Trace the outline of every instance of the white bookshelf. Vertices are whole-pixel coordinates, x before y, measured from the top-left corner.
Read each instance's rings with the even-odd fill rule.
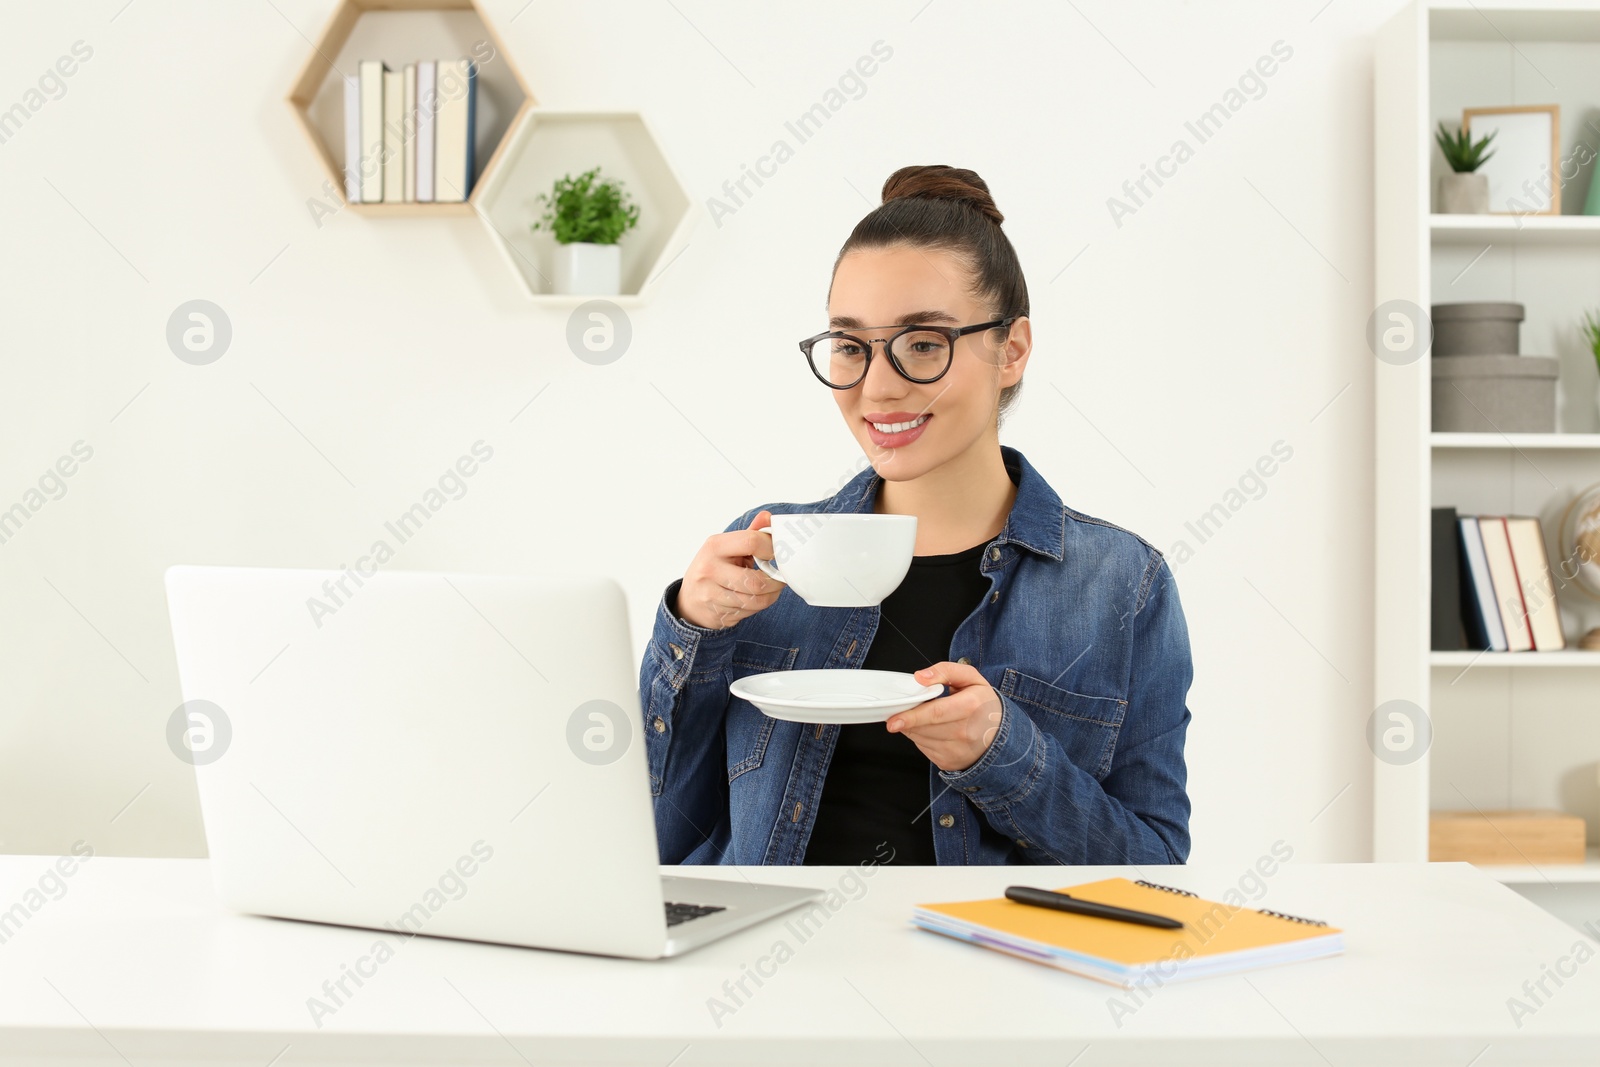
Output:
[[[1562,190],[1562,216],[1457,216],[1433,214],[1434,186],[1445,167],[1432,136],[1441,120],[1458,123],[1463,107],[1558,103],[1562,109],[1561,154],[1566,158],[1582,135],[1596,143],[1585,122],[1600,105],[1600,3],[1419,2],[1398,13],[1377,35],[1375,62],[1375,306],[1398,298],[1421,306],[1478,299],[1523,302],[1522,352],[1560,358],[1558,434],[1434,433],[1431,428],[1430,358],[1403,364],[1375,360],[1376,470],[1374,706],[1405,699],[1425,711],[1432,737],[1423,755],[1406,763],[1374,758],[1374,860],[1421,861],[1427,856],[1430,809],[1556,808],[1586,817],[1591,847],[1600,833],[1600,654],[1576,649],[1578,637],[1600,623],[1600,601],[1560,594],[1567,651],[1544,653],[1433,652],[1430,648],[1430,507],[1454,506],[1462,513],[1538,515],[1553,559],[1560,516],[1574,492],[1600,480],[1600,411],[1595,364],[1578,329],[1585,308],[1600,308],[1600,217],[1582,216],[1592,163]],[[1600,852],[1592,848],[1583,864],[1482,868],[1508,885],[1591,889],[1600,882]]]

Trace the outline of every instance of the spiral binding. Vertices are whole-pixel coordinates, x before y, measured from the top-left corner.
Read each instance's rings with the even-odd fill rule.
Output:
[[[1258,909],[1258,913],[1306,925],[1326,927],[1328,923],[1318,920],[1300,917],[1272,910]]]
[[[1324,921],[1306,918],[1272,910],[1258,909],[1258,913],[1305,925],[1326,927],[1328,924]],[[1192,898],[1198,898],[1197,894],[1183,889],[1162,885],[1141,879],[1135,880],[1134,884],[1149,888]]]

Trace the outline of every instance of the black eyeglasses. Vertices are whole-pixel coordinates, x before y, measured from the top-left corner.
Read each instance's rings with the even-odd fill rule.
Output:
[[[895,371],[911,382],[925,384],[938,380],[949,370],[957,339],[968,334],[995,329],[1007,329],[1019,316],[1010,316],[989,322],[962,327],[951,327],[916,324],[904,326],[888,338],[864,339],[843,331],[827,331],[801,341],[799,345],[816,377],[830,388],[850,389],[864,379],[873,357],[873,345],[881,341]],[[892,327],[875,327],[869,329],[887,329]]]

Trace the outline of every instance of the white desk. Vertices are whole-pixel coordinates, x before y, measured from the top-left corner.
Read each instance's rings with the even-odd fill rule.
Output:
[[[1467,865],[1288,865],[1269,878],[1260,906],[1327,919],[1347,931],[1343,957],[1153,989],[1118,1025],[1109,1002],[1137,1003],[1115,988],[915,929],[906,921],[914,902],[998,895],[1012,880],[1054,887],[1123,873],[1220,897],[1245,871],[1222,867],[881,869],[804,942],[778,919],[674,960],[646,963],[417,937],[402,946],[318,1028],[306,1001],[373,948],[367,931],[232,915],[213,904],[206,861],[99,858],[65,879],[66,892],[8,928],[0,952],[0,1063],[132,1064],[219,1063],[283,1067],[323,1063],[620,1064],[685,1067],[697,1064],[802,1063],[910,1065],[1175,1063],[1200,1064],[1600,1064],[1600,957],[1588,960],[1517,1027],[1506,1002],[1573,950],[1581,935]],[[791,951],[718,1026],[707,1005],[783,939]],[[47,857],[0,857],[0,910],[20,900],[53,862]],[[742,869],[750,878],[838,887],[844,868]],[[737,879],[741,869],[692,868],[685,873]]]

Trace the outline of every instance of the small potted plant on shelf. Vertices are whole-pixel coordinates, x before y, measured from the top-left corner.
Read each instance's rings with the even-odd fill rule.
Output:
[[[1584,323],[1582,327],[1585,339],[1596,361],[1597,371],[1600,371],[1600,318],[1592,312],[1586,310],[1584,314]],[[1600,406],[1600,393],[1597,393],[1597,406]]]
[[[1464,127],[1460,127],[1452,134],[1442,120],[1435,138],[1452,172],[1441,176],[1439,182],[1439,213],[1487,214],[1489,207],[1488,176],[1476,171],[1493,153],[1488,147],[1494,136],[1493,131],[1474,143]]]
[[[531,229],[551,232],[558,244],[554,273],[555,292],[566,294],[616,295],[620,290],[621,258],[618,240],[638,224],[639,212],[620,180],[602,176],[597,166],[575,176],[568,174],[555,181],[550,192],[537,197],[545,207],[543,217],[531,225]]]

